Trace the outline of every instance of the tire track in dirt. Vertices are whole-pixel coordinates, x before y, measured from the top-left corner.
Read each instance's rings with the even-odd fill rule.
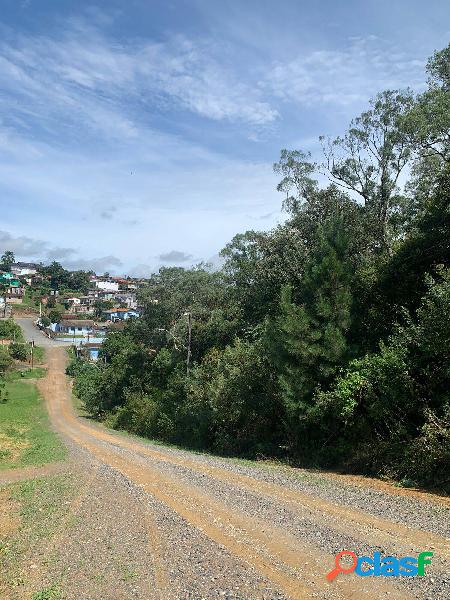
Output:
[[[357,535],[360,540],[372,546],[384,545],[397,550],[419,552],[426,548],[433,548],[442,559],[450,561],[450,541],[436,534],[415,529],[345,506],[332,503],[297,490],[292,490],[277,484],[264,481],[216,467],[208,466],[189,459],[174,457],[150,448],[146,448],[79,422],[79,427],[97,439],[131,451],[139,455],[144,456],[202,473],[212,478],[273,499],[292,506],[299,510],[308,509],[318,521],[324,522],[323,515],[330,518],[325,524],[329,526],[332,519],[332,528],[350,536]],[[72,418],[64,406],[64,412],[67,419]]]
[[[70,388],[64,374],[65,357],[61,349],[48,350],[49,360],[49,372],[41,387],[47,399],[51,418],[57,428],[108,465],[112,466],[145,491],[164,503],[216,542],[229,550],[231,554],[250,564],[294,599],[309,598],[318,593],[324,596],[368,599],[392,591],[392,586],[378,580],[367,581],[356,578],[349,578],[339,581],[339,587],[328,584],[323,575],[324,565],[332,564],[333,557],[305,542],[300,541],[266,522],[262,522],[242,512],[233,510],[173,476],[160,473],[141,460],[142,454],[168,462],[174,458],[138,445],[84,424],[74,416],[71,406]],[[244,485],[260,493],[275,495],[278,500],[300,503],[308,501],[312,509],[318,513],[322,510],[322,503],[333,516],[348,518],[343,511],[349,510],[349,516],[355,518],[350,510],[314,499],[310,496],[221,469],[202,465],[202,469],[210,476],[230,484]],[[195,470],[201,468],[196,462],[176,458],[176,462]],[[165,578],[162,568],[156,578],[162,586]],[[409,598],[408,594],[396,589],[396,598]],[[136,456],[124,456],[121,447],[134,452]],[[357,524],[361,528],[361,518]]]
[[[436,534],[415,529],[377,517],[363,511],[332,503],[300,491],[291,489],[214,466],[209,466],[190,459],[177,457],[142,445],[87,425],[75,416],[71,405],[62,402],[61,410],[66,422],[76,423],[77,427],[95,438],[144,456],[202,473],[226,484],[230,484],[255,493],[261,494],[300,510],[308,509],[318,522],[324,522],[324,515],[329,518],[324,524],[330,526],[348,536],[356,537],[370,546],[384,545],[400,552],[420,552],[425,548],[434,550],[439,558],[450,562],[450,541]]]

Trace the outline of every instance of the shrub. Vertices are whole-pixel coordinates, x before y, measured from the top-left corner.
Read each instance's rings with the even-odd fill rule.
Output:
[[[409,444],[405,454],[404,474],[419,483],[436,486],[450,493],[450,407],[447,408],[445,413],[441,418],[432,411],[427,411],[426,420],[421,429],[420,435]]]
[[[279,395],[276,377],[260,343],[249,342],[237,339],[232,346],[227,346],[222,352],[214,349],[205,357],[203,362],[192,376],[187,399],[188,406],[194,405],[204,420],[205,416],[211,429],[211,442],[213,450],[226,454],[255,455],[259,453],[274,455],[276,452],[284,422],[283,417],[284,413]]]
[[[9,369],[13,362],[13,359],[10,354],[7,348],[3,347],[0,347],[0,374],[3,373]]]
[[[9,347],[10,354],[14,359],[22,361],[26,361],[28,358],[30,353],[28,345],[23,343],[12,343]]]

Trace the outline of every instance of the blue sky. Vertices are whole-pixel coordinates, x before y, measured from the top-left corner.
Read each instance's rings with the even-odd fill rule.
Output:
[[[125,274],[147,274],[163,265],[189,265],[214,257],[234,234],[249,229],[268,229],[284,219],[272,167],[283,147],[319,152],[318,135],[343,133],[350,119],[366,108],[368,99],[382,89],[412,87],[419,92],[425,85],[424,65],[434,50],[445,47],[450,37],[450,4],[445,1],[400,0],[296,1],[213,0],[191,1],[110,0],[93,3],[82,0],[1,0],[0,29],[0,250],[13,249],[21,260],[58,260],[70,268],[86,268]]]

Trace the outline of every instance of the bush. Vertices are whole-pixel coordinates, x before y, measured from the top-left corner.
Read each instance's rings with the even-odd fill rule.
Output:
[[[63,313],[62,310],[54,309],[49,311],[48,316],[49,320],[53,323],[59,323],[61,319]]]
[[[14,339],[17,341],[23,341],[23,336],[22,331],[20,327],[13,319],[9,318],[9,319],[0,320],[0,339]]]
[[[3,347],[0,346],[0,374],[6,372],[13,362],[13,358],[11,356],[7,348]]]
[[[318,447],[323,448],[318,460],[371,474],[382,474],[390,477],[411,479],[420,484],[443,486],[450,471],[450,428],[449,424],[450,386],[449,370],[450,324],[448,317],[450,309],[450,273],[441,269],[438,281],[427,278],[429,288],[417,311],[415,319],[407,318],[407,325],[398,328],[385,345],[381,342],[379,352],[353,361],[337,379],[329,390],[316,392],[314,406],[309,413],[304,427],[307,431],[316,431]]]
[[[262,345],[258,342],[249,342],[237,339],[232,346],[227,346],[224,351],[213,350],[207,355],[202,363],[192,374],[192,379],[188,386],[187,408],[192,409],[190,414],[197,414],[191,419],[195,423],[209,424],[209,430],[211,449],[220,453],[253,456],[259,454],[277,454],[284,422],[284,413],[279,395],[276,377],[265,355]]]
[[[5,381],[1,380],[0,381],[0,403],[6,403],[8,400],[9,396],[8,389],[7,389]]]
[[[9,347],[10,354],[14,359],[22,361],[26,361],[28,358],[30,353],[28,345],[23,343],[12,343]]]
[[[450,493],[450,407],[447,407],[446,413],[441,418],[432,411],[427,411],[426,420],[421,429],[420,435],[409,444],[405,453],[404,474],[416,482],[437,487]]]

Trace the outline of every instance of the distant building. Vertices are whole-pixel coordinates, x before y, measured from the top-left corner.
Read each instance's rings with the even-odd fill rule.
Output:
[[[125,304],[127,308],[132,309],[136,309],[137,307],[137,301],[136,296],[134,293],[128,292],[121,292],[117,294],[116,294],[114,299],[119,303],[121,304]]]
[[[69,298],[64,298],[64,302],[69,303],[67,304],[72,305],[79,306],[81,303],[81,299],[78,297],[73,297]]]
[[[92,334],[94,327],[94,320],[76,320],[78,319],[71,320],[67,319],[63,319],[59,324],[56,324],[54,330],[58,333],[64,333],[68,335],[76,335],[74,336]]]
[[[4,272],[0,274],[0,285],[5,286],[5,290],[4,294],[8,297],[14,297],[18,298],[22,297],[24,293],[24,289],[20,281],[17,276],[10,272]]]
[[[136,318],[140,316],[138,311],[133,309],[125,308],[116,308],[108,310],[102,312],[103,317],[108,320],[113,321],[123,321],[127,320],[131,318]]]
[[[19,276],[33,276],[37,274],[40,265],[34,263],[20,262],[16,262],[11,267],[11,271],[14,275]]]
[[[109,281],[111,280],[104,281],[100,280],[96,280],[95,283],[97,289],[107,292],[118,292],[119,290],[119,283],[115,281]]]

